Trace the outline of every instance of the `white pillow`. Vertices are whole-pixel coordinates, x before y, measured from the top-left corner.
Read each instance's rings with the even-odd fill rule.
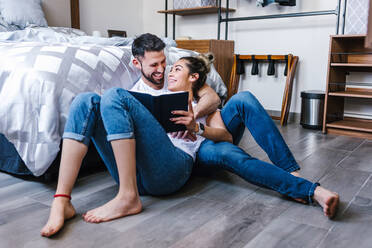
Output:
[[[18,25],[22,29],[32,24],[38,26],[47,27],[47,22],[44,15],[41,5],[41,0],[0,0],[0,11],[3,18],[8,24]]]

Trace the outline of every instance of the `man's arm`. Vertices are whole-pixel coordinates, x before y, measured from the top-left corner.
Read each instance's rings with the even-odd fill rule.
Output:
[[[216,111],[221,102],[220,98],[219,97],[216,93],[209,85],[206,84],[198,91],[200,98],[195,108],[194,109],[194,113],[195,119],[196,119],[214,112],[215,111]]]

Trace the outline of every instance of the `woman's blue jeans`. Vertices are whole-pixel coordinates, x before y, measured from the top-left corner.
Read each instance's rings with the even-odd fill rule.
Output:
[[[174,192],[181,188],[189,178],[193,167],[193,158],[186,153],[173,145],[165,131],[158,122],[146,108],[129,93],[125,90],[120,88],[111,88],[101,97],[94,93],[83,93],[78,95],[72,102],[63,137],[76,140],[87,145],[92,140],[105,165],[114,179],[119,183],[118,171],[110,141],[121,139],[136,139],[136,159],[137,181],[138,189],[140,194],[163,195],[169,194]]]
[[[220,113],[227,128],[233,137],[234,144],[226,142],[220,142],[216,143],[206,139],[201,145],[197,154],[198,166],[204,169],[213,169],[220,168],[228,170],[240,176],[249,182],[272,189],[282,194],[295,198],[301,198],[311,203],[315,188],[320,184],[312,183],[307,180],[292,175],[289,173],[300,168],[277,128],[275,124],[259,102],[250,92],[242,92],[233,96],[226,104]],[[259,145],[267,154],[273,164],[262,161],[252,157],[237,146],[242,136],[246,126],[255,140]]]

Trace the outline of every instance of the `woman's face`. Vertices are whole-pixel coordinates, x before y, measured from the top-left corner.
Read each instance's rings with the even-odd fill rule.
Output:
[[[192,77],[188,68],[185,60],[178,60],[172,67],[168,75],[168,89],[171,91],[188,91],[190,90],[192,86],[192,82],[190,81]]]

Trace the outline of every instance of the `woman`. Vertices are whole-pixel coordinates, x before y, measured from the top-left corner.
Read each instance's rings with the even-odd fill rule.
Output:
[[[183,186],[190,176],[197,150],[204,137],[216,141],[232,141],[232,136],[227,132],[218,111],[206,118],[195,121],[191,102],[198,99],[197,91],[205,84],[206,76],[209,71],[212,57],[194,58],[182,59],[175,64],[169,74],[169,89],[173,91],[189,91],[189,111],[174,111],[181,116],[173,119],[174,123],[186,125],[187,131],[182,139],[166,134],[164,130],[146,108],[124,89],[114,88],[109,90],[101,97],[93,93],[86,93],[78,95],[74,100],[70,108],[70,113],[65,128],[60,169],[57,187],[48,222],[41,230],[42,236],[51,236],[61,229],[65,220],[72,218],[75,214],[75,210],[71,203],[71,193],[81,165],[82,160],[87,151],[91,138],[109,171],[119,185],[119,191],[115,198],[102,206],[87,212],[83,217],[85,221],[97,223],[114,219],[141,212],[142,207],[139,195],[165,195],[175,192]],[[203,133],[200,129],[206,124]]]
[[[202,135],[206,138],[202,143],[197,153],[198,165],[205,169],[223,169],[228,170],[240,176],[251,183],[269,188],[290,197],[299,202],[304,203],[319,203],[323,210],[325,216],[331,218],[335,216],[339,202],[339,198],[338,194],[321,187],[319,183],[313,183],[300,177],[298,170],[300,169],[292,154],[277,130],[275,125],[259,103],[249,92],[243,92],[230,99],[223,109],[221,113],[217,112],[213,114],[220,120],[222,115],[224,124],[219,125],[227,129],[232,136],[234,143],[229,138],[229,142],[216,142],[213,138],[209,139],[208,135]],[[177,90],[182,83],[193,83],[193,80],[182,80],[178,81],[177,78],[189,75],[199,75],[194,67],[197,64],[194,57],[184,57],[174,64],[168,80],[168,89],[173,90]],[[268,154],[273,163],[272,164],[253,158],[236,145],[239,141],[242,135],[240,126],[247,127],[260,145]],[[197,96],[197,88],[193,85],[193,93]],[[266,132],[269,139],[260,136],[266,136],[262,132]]]

